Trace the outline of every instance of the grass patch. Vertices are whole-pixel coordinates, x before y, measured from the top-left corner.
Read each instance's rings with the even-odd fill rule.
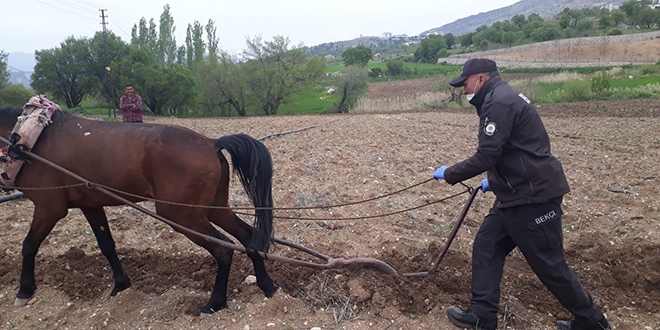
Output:
[[[440,64],[426,63],[418,63],[404,62],[404,69],[410,72],[410,74],[396,77],[389,77],[373,78],[369,81],[379,81],[395,79],[397,80],[406,79],[410,79],[433,76],[443,74],[458,72],[461,70],[462,66],[456,66]],[[366,69],[372,69],[376,68],[380,69],[385,73],[387,69],[387,66],[385,62],[369,62]],[[342,71],[346,68],[343,64],[336,64],[334,65],[327,66],[326,73],[332,73]]]
[[[336,100],[336,94],[329,95],[326,93],[328,89],[322,88],[308,88],[293,95],[289,101],[279,107],[277,113],[280,114],[310,114],[326,112],[331,110]]]

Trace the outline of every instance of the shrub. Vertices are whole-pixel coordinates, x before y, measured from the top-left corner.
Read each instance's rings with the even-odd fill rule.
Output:
[[[610,88],[610,82],[609,78],[605,72],[602,72],[592,78],[591,83],[591,91],[596,94],[600,96],[602,93]]]
[[[370,69],[368,75],[370,76],[368,77],[375,78],[380,77],[383,73],[382,69],[380,68],[374,68]]]
[[[11,106],[18,107],[22,108],[25,103],[35,94],[31,90],[27,89],[21,84],[12,84],[10,83],[0,90],[0,106],[4,107],[7,106]]]
[[[612,28],[614,29],[610,29],[607,33],[609,35],[622,35],[623,33],[621,29],[617,28]]]
[[[515,80],[510,82],[510,85],[515,88],[527,97],[531,101],[534,103],[538,103],[542,97],[542,93],[539,82],[525,79],[523,80]]]
[[[391,59],[386,62],[387,72],[388,75],[393,76],[397,76],[405,74],[406,72],[403,61],[398,59]]]
[[[563,85],[563,89],[558,90],[554,92],[550,93],[549,98],[551,102],[567,102],[584,101],[589,99],[591,95],[591,84],[589,81],[583,80],[572,79],[567,81]]]
[[[660,72],[660,66],[654,65],[641,65],[643,66],[638,67],[642,74],[655,74],[659,72]]]

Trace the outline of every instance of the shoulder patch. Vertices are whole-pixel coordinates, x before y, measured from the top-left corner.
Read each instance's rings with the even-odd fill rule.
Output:
[[[518,96],[527,102],[528,104],[532,102],[522,93],[521,92]]]
[[[495,134],[496,133],[498,128],[495,122],[487,122],[484,127],[484,132],[487,136],[491,136]]]

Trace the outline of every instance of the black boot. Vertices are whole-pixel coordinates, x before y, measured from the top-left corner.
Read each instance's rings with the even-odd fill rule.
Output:
[[[454,307],[450,307],[446,313],[449,320],[455,325],[459,327],[464,328],[478,330],[497,330],[497,319],[489,320],[482,319],[472,312],[468,310],[464,311]]]
[[[577,320],[572,320],[568,321],[562,320],[556,322],[557,327],[562,330],[612,330],[607,320],[603,318],[603,320],[598,322],[587,324],[578,322]]]

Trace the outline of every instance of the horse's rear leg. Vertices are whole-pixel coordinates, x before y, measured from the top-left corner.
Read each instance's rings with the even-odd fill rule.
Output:
[[[124,290],[131,286],[131,282],[124,270],[115,249],[115,243],[112,237],[105,212],[101,206],[96,208],[83,208],[81,209],[92,229],[96,238],[99,247],[101,251],[107,259],[112,270],[115,284],[110,296],[114,296],[119,292]]]
[[[243,246],[247,246],[254,234],[255,229],[246,223],[232,211],[227,209],[214,209],[209,212],[209,220],[222,228],[237,239]],[[248,251],[247,254],[250,258],[254,268],[258,286],[264,293],[266,297],[271,297],[277,292],[278,288],[267,272],[264,261],[258,254],[253,251]]]
[[[233,256],[233,250],[225,248],[198,236],[187,232],[180,231],[173,227],[177,231],[183,234],[194,243],[206,249],[215,258],[217,265],[216,277],[211,296],[208,302],[201,310],[201,314],[211,314],[227,307],[227,290],[229,274]],[[192,209],[184,207],[156,203],[156,209],[158,214],[166,218],[176,222],[195,232],[200,233],[230,242],[228,238],[217,230],[206,218],[207,209]]]
[[[29,300],[34,294],[37,288],[35,278],[35,258],[39,248],[43,241],[52,230],[55,224],[69,212],[66,208],[58,208],[56,209],[41,207],[35,204],[35,208],[31,225],[28,233],[23,242],[22,249],[22,268],[20,280],[20,285],[14,305],[18,307],[26,305]]]

